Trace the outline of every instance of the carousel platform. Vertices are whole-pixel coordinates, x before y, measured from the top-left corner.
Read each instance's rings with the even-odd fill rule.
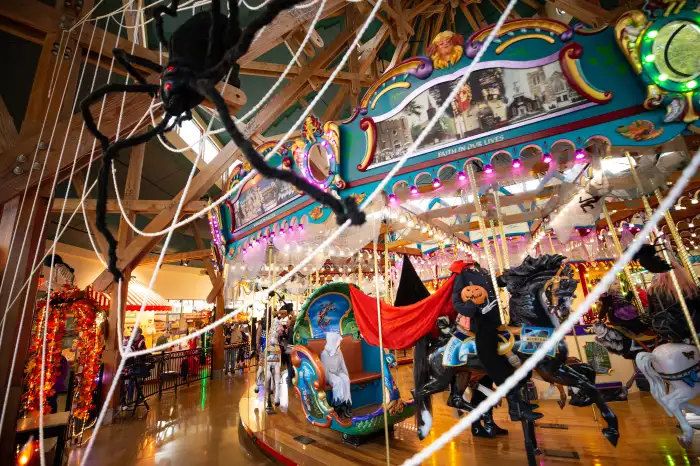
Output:
[[[579,464],[584,465],[648,465],[700,464],[700,435],[696,435],[695,450],[683,450],[676,440],[677,431],[675,419],[669,418],[648,393],[632,393],[627,402],[616,402],[611,405],[620,422],[621,437],[617,448],[610,445],[600,432],[603,426],[594,419],[594,409],[566,406],[562,411],[553,400],[541,401],[541,410],[546,416],[539,422],[536,433],[539,446],[545,453],[539,457],[541,465]],[[339,433],[329,429],[313,426],[306,421],[299,401],[290,390],[289,407],[286,413],[266,414],[262,395],[254,393],[252,385],[239,402],[239,416],[244,429],[256,445],[279,464],[313,466],[386,465],[384,434],[373,437],[358,447],[343,443]],[[527,465],[520,423],[507,421],[507,411],[503,407],[495,410],[496,423],[509,430],[508,435],[498,439],[475,438],[467,431],[435,455],[429,464],[437,465],[466,464],[492,464]],[[433,397],[433,428],[429,438],[422,442],[418,439],[413,417],[395,425],[390,435],[390,461],[392,465],[399,465],[452,426],[458,420],[454,410],[445,406],[445,399],[443,395]],[[402,393],[409,390],[411,382],[411,364],[399,368],[398,378]]]

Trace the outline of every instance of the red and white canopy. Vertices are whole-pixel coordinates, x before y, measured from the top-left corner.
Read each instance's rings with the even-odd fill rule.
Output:
[[[151,311],[156,311],[171,312],[172,306],[161,296],[153,291],[149,291],[147,286],[136,280],[132,279],[129,283],[128,290],[128,295],[126,298],[126,311],[139,311],[145,301],[146,304],[144,310]],[[109,307],[112,298],[109,294],[95,291],[90,288],[90,293],[91,297],[105,307]]]

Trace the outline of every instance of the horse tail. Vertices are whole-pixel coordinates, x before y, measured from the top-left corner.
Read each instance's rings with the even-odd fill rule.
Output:
[[[663,406],[670,417],[674,414],[670,411],[662,400],[666,393],[666,387],[663,379],[653,366],[653,362],[656,360],[656,356],[652,353],[639,353],[636,357],[636,363],[638,368],[649,381],[652,394],[659,404]]]
[[[421,390],[428,381],[429,377],[428,346],[429,348],[429,335],[425,335],[418,340],[414,348],[414,396],[416,404],[416,423],[419,439],[422,440],[427,436],[431,429],[432,425],[432,414],[431,397],[422,395]]]

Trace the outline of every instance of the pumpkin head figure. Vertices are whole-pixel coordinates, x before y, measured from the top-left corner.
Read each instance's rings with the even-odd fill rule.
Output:
[[[461,298],[463,302],[472,301],[474,304],[479,305],[486,303],[488,297],[488,293],[486,289],[480,286],[475,285],[471,285],[463,288],[461,292]]]

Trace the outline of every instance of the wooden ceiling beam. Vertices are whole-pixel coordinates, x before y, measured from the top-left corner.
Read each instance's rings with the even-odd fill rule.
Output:
[[[452,217],[458,215],[467,215],[476,213],[476,208],[474,203],[470,203],[450,207],[430,210],[418,216],[422,219],[430,219]],[[501,195],[499,199],[502,207],[522,204],[527,203],[535,199],[535,194],[531,192],[526,192],[510,195]],[[536,195],[536,199],[543,199],[551,197],[559,192],[559,186],[545,188],[541,193]],[[495,203],[493,191],[479,198],[484,208]]]
[[[266,77],[277,78],[281,75],[286,67],[285,65],[265,62],[251,62],[241,66],[241,74]],[[370,86],[374,81],[366,75],[356,72],[350,72],[340,71],[333,82],[344,85],[350,85],[353,81],[357,80],[361,86],[366,87]],[[306,71],[304,66],[292,66],[287,75],[288,80],[296,77],[301,73]],[[329,78],[333,70],[318,69],[313,72],[313,77],[325,80]]]
[[[414,35],[414,31],[411,25],[402,14],[391,6],[388,1],[383,1],[380,9],[387,13],[388,17],[397,25],[398,29],[399,39],[406,40]],[[372,6],[376,6],[376,0],[367,0]]]
[[[299,97],[303,95],[309,79],[323,64],[333,59],[336,55],[354,35],[354,31],[350,29],[345,29],[322,51],[310,62],[306,68],[295,77],[292,81],[273,97],[267,103],[253,118],[249,124],[253,128],[267,128],[271,125],[278,119],[281,112],[289,108],[289,106],[298,101]]]
[[[165,200],[150,200],[132,199],[134,200],[123,199],[122,204],[125,210],[144,215],[154,215],[169,207],[173,201]],[[191,201],[183,206],[182,212],[186,214],[190,214],[198,212],[207,207],[208,201]],[[66,200],[66,211],[71,212],[79,207],[80,199],[76,198],[70,198]],[[107,213],[120,213],[121,211],[116,199],[107,201]],[[86,211],[96,211],[96,200],[87,198],[84,202],[84,207]],[[61,211],[64,199],[58,198],[53,201],[52,212],[56,213]]]
[[[547,0],[548,2],[591,27],[596,27],[610,23],[613,19],[610,11],[604,9],[595,3],[591,2],[574,0]]]
[[[2,97],[0,97],[0,155],[6,149],[12,146],[18,138],[18,132],[16,128],[12,117],[9,113]]]
[[[469,23],[473,31],[477,31],[479,29],[479,25],[476,20],[476,19],[469,10],[467,6],[463,3],[459,1],[459,7],[462,12],[462,13]]]
[[[169,263],[178,262],[186,260],[207,259],[211,256],[211,249],[202,249],[198,250],[164,255],[162,263]],[[159,255],[155,255],[144,258],[138,265],[141,266],[155,264],[158,262]]]
[[[316,8],[305,8],[292,11],[287,11],[283,12],[266,28],[265,33],[260,35],[252,44],[247,54],[239,59],[239,64],[244,65],[251,62],[281,44],[288,33],[297,29],[308,25],[313,19],[317,12]],[[346,6],[346,0],[327,0],[325,9],[322,18],[329,17]]]
[[[423,0],[423,1],[409,10],[407,15],[408,21],[420,15],[430,7],[434,5],[438,0]],[[463,5],[460,1],[460,7]]]

